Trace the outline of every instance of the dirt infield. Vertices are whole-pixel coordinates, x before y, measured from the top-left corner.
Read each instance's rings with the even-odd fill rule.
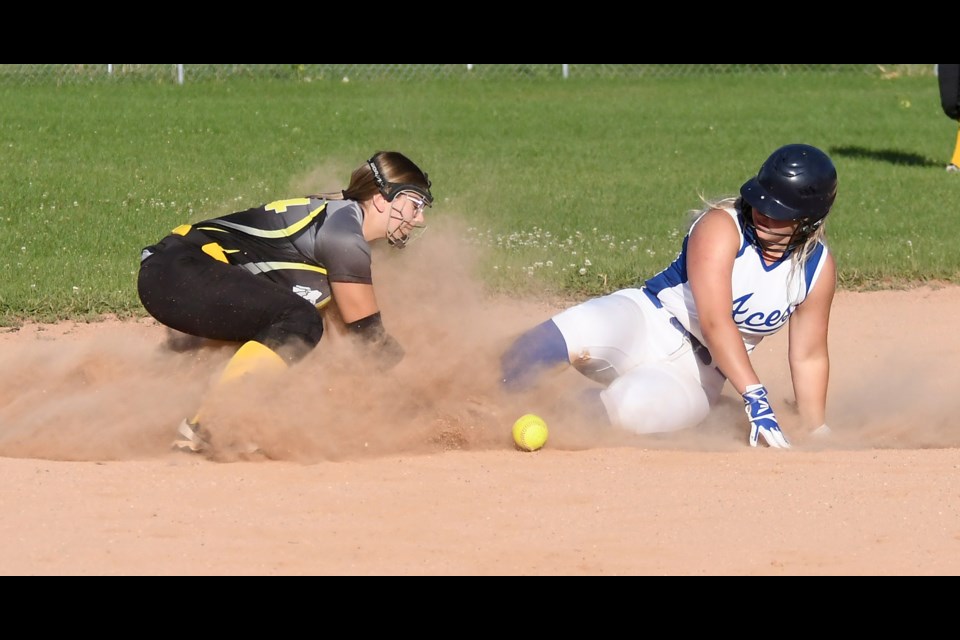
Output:
[[[562,402],[588,383],[574,373],[557,377],[553,397],[504,398],[495,386],[495,355],[510,335],[549,316],[557,305],[487,298],[473,284],[468,261],[433,248],[378,262],[385,323],[407,348],[408,358],[384,378],[356,368],[346,344],[332,331],[310,357],[267,388],[241,382],[228,398],[211,398],[209,425],[219,452],[210,458],[170,452],[171,428],[195,408],[231,349],[221,344],[179,354],[164,347],[165,331],[152,321],[33,325],[0,334],[0,574],[9,575],[399,575],[839,575],[954,575],[960,573],[960,438],[958,386],[960,287],[838,294],[832,317],[831,439],[817,440],[796,431],[783,332],[762,343],[753,358],[795,447],[789,451],[746,447],[746,420],[732,390],[703,426],[667,437],[632,438],[583,421]],[[539,453],[520,453],[509,438],[511,421],[528,410],[544,415],[551,427],[550,441]],[[243,453],[254,442],[264,454]]]

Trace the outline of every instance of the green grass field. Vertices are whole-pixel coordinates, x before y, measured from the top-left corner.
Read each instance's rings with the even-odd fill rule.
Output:
[[[270,200],[345,186],[350,172],[377,149],[403,150],[430,173],[438,203],[429,213],[434,223],[455,217],[466,221],[465,241],[487,249],[476,269],[492,291],[549,292],[583,297],[629,285],[658,271],[676,255],[689,211],[704,197],[732,195],[775,147],[792,142],[814,143],[832,154],[840,175],[840,192],[829,223],[829,237],[839,263],[842,288],[902,287],[930,281],[960,282],[955,213],[960,202],[960,176],[945,173],[958,127],[941,112],[936,80],[933,76],[884,79],[859,74],[598,80],[363,82],[228,81],[173,85],[98,82],[63,86],[0,87],[0,326],[27,320],[90,319],[107,312],[123,317],[143,315],[134,289],[139,252],[178,224],[245,208]]]

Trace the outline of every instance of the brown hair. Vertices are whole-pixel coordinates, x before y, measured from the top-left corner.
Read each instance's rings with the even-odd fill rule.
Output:
[[[370,200],[379,192],[390,201],[400,191],[408,189],[416,191],[432,203],[433,197],[430,191],[431,184],[426,173],[421,170],[416,164],[400,152],[392,151],[378,151],[366,162],[352,172],[349,186],[339,193],[319,194],[324,198],[334,200],[348,199],[358,201]]]

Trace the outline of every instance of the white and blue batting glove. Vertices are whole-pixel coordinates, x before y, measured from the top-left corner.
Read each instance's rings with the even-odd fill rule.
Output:
[[[745,407],[745,411],[750,421],[751,427],[749,441],[751,447],[757,447],[759,436],[762,435],[767,445],[774,448],[790,448],[790,444],[782,432],[777,419],[769,402],[766,388],[761,384],[748,385],[743,396]]]

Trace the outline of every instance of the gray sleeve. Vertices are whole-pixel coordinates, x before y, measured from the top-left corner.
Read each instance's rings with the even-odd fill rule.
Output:
[[[331,213],[326,220],[317,237],[315,248],[316,260],[327,269],[328,280],[332,282],[346,282],[366,284],[372,284],[371,255],[370,247],[362,234],[362,224],[355,206],[341,208]]]

